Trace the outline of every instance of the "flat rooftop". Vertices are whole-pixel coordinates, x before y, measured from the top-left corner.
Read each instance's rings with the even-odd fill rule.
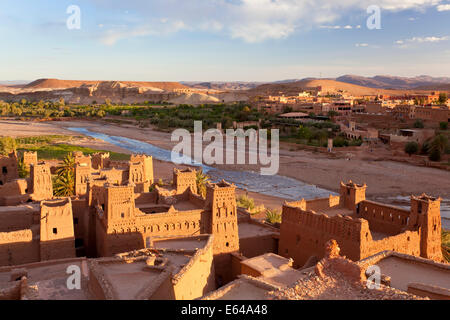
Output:
[[[238,225],[238,231],[239,237],[240,239],[266,235],[276,234],[277,232],[269,227],[265,227],[261,225],[256,224],[247,222],[240,222]]]
[[[270,296],[267,294],[271,291],[278,289],[277,287],[265,284],[253,278],[244,276],[211,293],[202,298],[205,300],[268,300]]]
[[[81,290],[69,290],[67,287],[67,278],[68,280],[67,268],[74,265],[80,267],[82,276],[86,280],[88,276],[88,267],[85,259],[67,259],[58,261],[44,262],[14,267],[7,267],[11,270],[18,268],[25,268],[27,272],[27,284],[36,288],[35,292],[38,299],[47,300],[85,300],[89,299],[89,294],[87,289],[82,286]],[[4,286],[10,281],[11,271],[0,271],[0,287]]]
[[[178,239],[169,239],[157,240],[157,239],[153,241],[153,248],[160,249],[183,250],[195,250],[199,249],[204,248],[207,242],[207,239],[195,238],[182,238]]]
[[[40,204],[38,203],[30,203],[28,204],[23,204],[15,206],[0,206],[0,215],[1,213],[18,212],[33,212],[40,211]]]
[[[327,209],[318,211],[321,213],[323,213],[330,217],[336,216],[339,214],[343,216],[350,216],[354,214],[353,210],[350,210],[346,208],[340,207],[334,207]]]
[[[418,283],[448,289],[450,290],[450,264],[448,269],[443,268],[430,264],[414,260],[405,259],[397,256],[388,256],[377,263],[381,270],[381,274],[391,277],[391,286],[400,290],[407,291],[409,283]]]
[[[259,278],[263,279],[264,281],[274,285],[283,287],[290,286],[294,284],[300,279],[304,278],[306,275],[301,271],[291,268],[291,260],[272,253],[269,253],[242,261],[241,264],[246,266],[263,274]]]
[[[179,211],[185,211],[202,209],[204,209],[196,205],[189,201],[182,201],[178,202],[173,205],[176,210]]]
[[[120,261],[108,263],[100,263],[99,265],[105,277],[111,285],[116,297],[121,300],[135,299],[136,295],[147,287],[157,279],[161,273],[161,271],[147,268],[145,260],[143,261],[139,261],[128,263],[124,261]]]

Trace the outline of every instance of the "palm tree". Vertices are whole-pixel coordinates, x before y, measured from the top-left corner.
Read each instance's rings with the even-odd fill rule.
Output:
[[[68,153],[63,160],[62,164],[58,167],[57,171],[57,175],[54,179],[53,182],[54,196],[70,196],[74,195],[75,183],[75,178],[74,180],[75,172],[75,159],[72,154],[73,153]]]
[[[266,212],[266,221],[272,224],[279,223],[281,223],[282,217],[281,212],[280,214],[278,210],[271,209],[268,209]]]
[[[75,164],[75,159],[72,153],[68,153],[64,159],[63,160],[62,164],[58,167],[57,172],[58,176],[67,175],[68,172],[72,173],[72,176],[74,176]]]
[[[198,170],[196,174],[196,182],[198,193],[204,197],[206,197],[206,185],[209,181],[210,180],[209,176],[205,175],[202,170]]]
[[[23,179],[29,176],[29,170],[25,164],[24,161],[23,157],[21,157],[18,162],[18,170],[19,176],[22,180]]]
[[[55,177],[53,183],[54,195],[60,197],[64,197],[73,196],[74,194],[74,178],[72,173],[70,172],[66,172],[65,174],[59,175]]]

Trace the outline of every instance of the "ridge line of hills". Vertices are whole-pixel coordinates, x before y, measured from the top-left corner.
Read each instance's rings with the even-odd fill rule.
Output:
[[[439,91],[450,91],[450,77],[440,77],[420,76],[411,78],[387,76],[364,77],[351,75],[346,75],[341,77],[335,78],[320,79],[316,78],[294,79],[271,82],[247,82],[241,81],[219,82],[161,82],[139,81],[109,81],[42,79],[35,80],[27,84],[0,84],[0,87],[21,90],[65,89],[89,86],[94,86],[127,87],[155,88],[160,90],[169,91],[189,89],[206,90],[231,91],[245,91],[251,94],[265,93],[270,94],[278,94],[278,92],[284,92],[297,91],[306,88],[322,86],[324,91],[332,92],[342,90],[355,95],[396,94],[413,90],[424,91],[434,90]]]

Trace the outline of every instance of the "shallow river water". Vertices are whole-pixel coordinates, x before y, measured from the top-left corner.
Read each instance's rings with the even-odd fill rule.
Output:
[[[234,184],[238,187],[249,191],[282,198],[289,200],[296,200],[322,197],[326,197],[330,194],[337,194],[334,192],[287,177],[277,175],[271,176],[266,176],[262,175],[257,172],[245,171],[220,170],[215,168],[198,163],[193,164],[200,167],[209,175],[213,181],[218,181],[223,179]],[[171,161],[171,151],[157,147],[151,144],[137,140],[118,136],[111,136],[106,134],[90,131],[84,128],[69,128],[69,130],[104,141],[135,153],[143,153],[151,156],[156,159],[164,161]],[[409,197],[397,196],[399,197],[380,197],[373,199],[384,203],[396,205],[405,208],[409,208]],[[443,199],[441,206],[442,224],[444,228],[450,229],[450,199]],[[181,162],[192,165],[191,158],[184,157]]]

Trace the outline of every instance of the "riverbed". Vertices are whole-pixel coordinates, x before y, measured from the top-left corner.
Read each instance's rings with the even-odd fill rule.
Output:
[[[258,172],[246,171],[223,170],[197,163],[188,157],[184,157],[178,160],[182,163],[201,167],[203,171],[209,175],[213,181],[225,180],[234,184],[239,188],[247,191],[280,198],[288,200],[298,200],[302,198],[307,199],[325,197],[336,193],[332,191],[291,178],[279,175],[269,176],[262,175]],[[72,127],[66,129],[91,137],[101,140],[113,145],[130,151],[134,153],[143,153],[149,155],[158,160],[172,162],[172,152],[166,149],[161,148],[146,142],[125,137],[110,135],[98,132],[91,131],[86,128],[78,128]],[[377,196],[374,200],[389,204],[393,204],[405,208],[409,208],[409,197],[401,196]],[[443,199],[441,205],[442,224],[444,228],[450,229],[450,199]]]

